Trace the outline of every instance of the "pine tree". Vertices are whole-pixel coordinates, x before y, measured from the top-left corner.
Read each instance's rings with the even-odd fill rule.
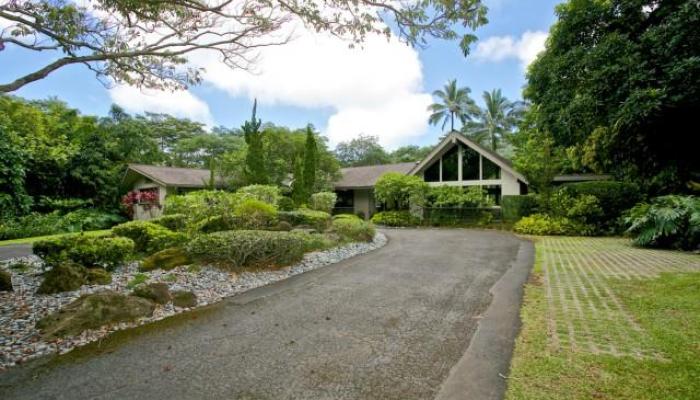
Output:
[[[261,124],[261,120],[256,118],[257,99],[253,106],[251,121],[246,121],[242,127],[244,134],[244,138],[248,148],[245,161],[244,174],[247,184],[267,184],[267,175],[265,169],[263,142],[263,133],[259,131]]]
[[[313,193],[316,181],[316,171],[318,167],[318,150],[315,135],[310,124],[307,128],[307,132],[304,155],[303,176],[303,181],[304,195],[305,201]]]

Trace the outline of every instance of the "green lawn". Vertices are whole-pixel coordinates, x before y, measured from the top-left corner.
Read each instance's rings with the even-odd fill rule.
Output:
[[[632,248],[626,240],[602,238],[548,238],[539,238],[536,243],[537,257],[535,269],[525,291],[525,300],[521,313],[523,325],[514,353],[506,399],[697,399],[700,392],[700,276],[700,256],[686,253]]]
[[[75,232],[73,233],[66,233],[25,238],[8,240],[0,241],[0,246],[15,244],[29,244],[39,240],[61,237],[61,236],[77,234],[79,233]],[[87,231],[81,233],[88,236],[103,236],[108,234],[112,231],[109,229],[101,230]]]

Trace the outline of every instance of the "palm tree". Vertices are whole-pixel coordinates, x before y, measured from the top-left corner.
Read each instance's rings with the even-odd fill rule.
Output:
[[[440,102],[429,105],[428,109],[431,113],[429,120],[430,125],[436,125],[442,120],[442,130],[449,121],[451,125],[451,130],[454,130],[455,117],[459,118],[463,124],[470,119],[470,110],[475,106],[474,102],[469,96],[471,90],[467,87],[458,88],[455,80],[449,80],[443,89],[434,91],[432,95],[438,98]]]
[[[492,150],[498,150],[499,142],[511,134],[523,115],[525,104],[519,101],[513,102],[509,101],[502,93],[500,89],[495,89],[490,92],[483,92],[484,108],[474,107],[472,116],[474,120],[470,121],[463,126],[463,132],[468,136],[480,143],[488,141]]]

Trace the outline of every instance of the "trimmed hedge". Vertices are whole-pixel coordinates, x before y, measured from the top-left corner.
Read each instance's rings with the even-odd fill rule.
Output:
[[[642,198],[639,188],[636,184],[626,182],[610,181],[592,181],[590,182],[584,182],[570,183],[563,185],[560,190],[564,190],[573,197],[584,195],[590,195],[597,198],[602,212],[596,219],[590,222],[600,229],[609,231],[614,230],[619,230],[620,227],[619,220],[624,211],[628,210],[641,200]]]
[[[251,198],[242,201],[234,208],[234,215],[242,228],[255,230],[256,229],[263,229],[272,227],[277,221],[277,211],[276,207],[263,201]]]
[[[252,266],[263,266],[272,265],[276,266],[289,265],[302,259],[305,248],[305,242],[303,236],[297,233],[273,231],[240,230],[238,231],[227,231],[198,236],[187,244],[186,251],[193,259],[233,268],[238,268]]]
[[[414,226],[419,224],[420,222],[418,218],[412,215],[411,215],[409,211],[383,211],[373,215],[371,220],[374,224],[388,226],[397,227]]]
[[[278,212],[278,220],[287,222],[295,227],[300,226],[308,226],[320,231],[324,230],[329,226],[331,219],[331,215],[325,212],[312,210],[304,208],[293,211],[284,211]]]
[[[162,226],[170,230],[175,231],[184,231],[187,225],[188,217],[184,214],[170,214],[168,215],[164,215],[160,217],[149,220],[148,222],[154,223]]]
[[[0,240],[5,240],[64,233],[78,232],[92,230],[107,229],[125,220],[122,216],[110,213],[92,209],[81,209],[62,214],[57,211],[44,214],[34,213],[14,219],[8,219],[0,221]]]
[[[367,242],[373,240],[375,233],[375,228],[371,223],[361,220],[358,218],[339,218],[333,220],[332,227],[335,233],[339,235],[342,239],[350,241],[363,241]]]
[[[33,253],[50,265],[56,265],[66,261],[71,261],[85,267],[98,267],[110,269],[122,264],[130,255],[134,251],[135,245],[131,239],[122,237],[91,237],[77,234],[33,242]]]
[[[521,218],[514,226],[514,231],[521,234],[538,235],[574,235],[579,233],[580,229],[571,221],[564,217],[554,217],[544,214],[532,214],[532,215]]]
[[[528,216],[536,212],[538,208],[538,201],[535,195],[529,194],[531,195],[506,195],[502,196],[501,203],[502,217],[505,221],[514,222],[518,221],[523,217]]]
[[[188,239],[184,233],[174,232],[160,225],[147,221],[131,221],[112,228],[112,232],[116,235],[132,239],[135,245],[134,251],[151,254],[169,247],[176,247],[182,244]]]

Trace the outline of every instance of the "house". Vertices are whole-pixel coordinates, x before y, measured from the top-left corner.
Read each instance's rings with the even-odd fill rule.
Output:
[[[143,202],[134,205],[133,219],[150,219],[160,216],[162,212],[162,206],[167,195],[202,189],[209,187],[212,178],[210,170],[201,169],[170,167],[139,164],[129,164],[122,180],[122,185],[139,194],[144,192],[152,193],[153,201]],[[214,186],[222,186],[223,180],[215,177]]]
[[[493,198],[498,206],[502,196],[528,194],[528,180],[514,169],[511,161],[491,150],[471,140],[458,132],[454,131],[445,136],[437,146],[420,162],[345,168],[341,170],[342,177],[335,187],[338,198],[336,211],[351,212],[369,217],[376,211],[377,207],[374,198],[373,189],[378,178],[386,172],[394,172],[419,176],[431,186],[441,186],[445,185],[462,187],[477,186],[484,188],[487,194]],[[557,176],[552,183],[559,184],[568,182],[610,179],[607,175],[579,174]]]

